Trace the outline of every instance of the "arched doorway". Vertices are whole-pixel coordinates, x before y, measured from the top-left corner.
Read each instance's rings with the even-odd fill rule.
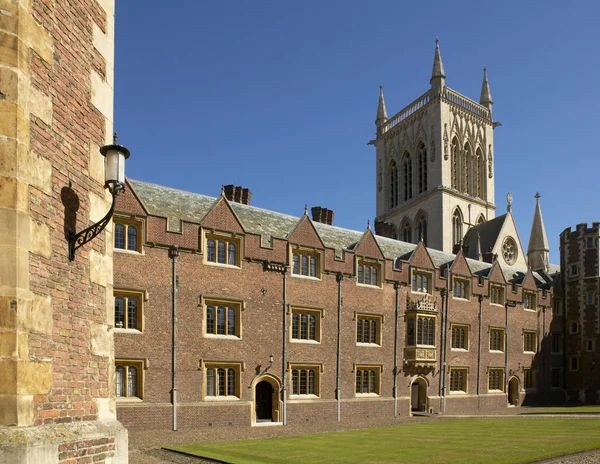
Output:
[[[256,384],[255,397],[255,410],[257,423],[259,421],[272,421],[273,386],[268,381],[264,380]]]
[[[519,381],[517,377],[513,377],[509,380],[508,387],[508,402],[510,406],[519,406]]]
[[[277,422],[281,421],[282,402],[280,398],[281,384],[278,378],[269,374],[258,376],[253,382],[254,396],[254,400],[253,423],[256,424]]]
[[[419,377],[413,381],[411,385],[411,412],[427,412],[428,401],[427,394],[427,382],[423,377]]]

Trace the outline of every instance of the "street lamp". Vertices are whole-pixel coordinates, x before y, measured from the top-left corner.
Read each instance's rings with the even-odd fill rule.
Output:
[[[113,139],[113,144],[104,146],[100,148],[100,152],[105,158],[105,182],[104,187],[108,189],[112,196],[112,203],[107,215],[98,222],[76,234],[70,230],[68,235],[69,257],[70,262],[74,260],[76,250],[96,237],[107,225],[110,221],[114,212],[116,201],[116,197],[125,189],[125,160],[129,158],[130,154],[129,150],[123,146],[117,144],[117,136],[115,132]]]

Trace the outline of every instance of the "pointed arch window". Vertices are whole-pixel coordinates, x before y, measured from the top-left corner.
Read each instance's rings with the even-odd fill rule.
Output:
[[[461,243],[463,236],[463,231],[462,223],[463,225],[462,215],[459,208],[456,208],[453,215],[452,220],[452,232],[453,246]]]
[[[423,242],[426,247],[427,245],[427,221],[423,213],[418,217],[417,222],[416,228],[417,234],[417,240]]]
[[[455,190],[460,190],[460,178],[459,174],[460,172],[459,145],[456,136],[452,141],[451,151],[452,165],[452,188],[457,189]]]
[[[462,169],[463,175],[462,190],[464,193],[471,194],[473,193],[472,186],[472,166],[473,162],[472,157],[472,151],[469,143],[466,143],[464,147],[462,159]]]
[[[476,224],[479,225],[484,223],[485,221],[485,217],[481,214],[478,218]]]
[[[425,146],[423,142],[420,142],[417,149],[418,169],[418,193],[421,193],[427,190],[427,151]]]
[[[476,161],[478,166],[477,171],[477,196],[480,198],[485,199],[485,188],[486,184],[485,183],[486,175],[485,162],[482,150],[478,147],[477,152]]]
[[[390,164],[389,171],[389,205],[390,209],[398,206],[398,170],[396,162],[393,159]]]
[[[412,184],[412,159],[409,153],[405,152],[403,159],[403,174],[404,196],[404,202],[412,198],[413,187]]]
[[[412,243],[412,233],[411,226],[408,220],[405,220],[401,228],[401,240],[408,243]]]

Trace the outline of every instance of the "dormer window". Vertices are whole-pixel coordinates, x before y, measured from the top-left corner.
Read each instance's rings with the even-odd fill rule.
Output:
[[[455,277],[453,280],[453,294],[454,298],[463,299],[470,299],[469,286],[469,280]]]
[[[233,235],[234,234],[218,233],[206,233],[206,249],[205,258],[207,263],[231,266],[240,267],[241,263],[240,249],[241,245],[241,238]]]
[[[380,286],[381,282],[381,265],[376,262],[370,262],[359,260],[357,267],[357,282],[363,285]]]
[[[296,276],[300,276],[316,278],[321,278],[321,259],[320,254],[316,251],[310,250],[306,250],[299,248],[295,248],[292,252],[292,274]]]
[[[432,276],[430,273],[414,270],[412,276],[412,291],[415,292],[426,293],[431,294],[432,286]]]

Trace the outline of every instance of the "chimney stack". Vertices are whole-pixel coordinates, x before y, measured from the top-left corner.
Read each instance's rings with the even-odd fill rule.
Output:
[[[482,259],[483,257],[483,262],[489,263],[491,264],[497,260],[497,254],[494,254],[490,248],[487,252],[483,253]]]
[[[312,219],[313,221],[329,225],[333,225],[334,211],[318,206],[311,208]]]
[[[376,235],[388,238],[397,239],[394,226],[392,224],[381,221],[375,220],[375,233]]]
[[[243,188],[240,186],[235,186],[232,184],[223,187],[224,193],[226,198],[230,201],[248,205],[250,204],[251,196],[251,191],[247,188]]]

